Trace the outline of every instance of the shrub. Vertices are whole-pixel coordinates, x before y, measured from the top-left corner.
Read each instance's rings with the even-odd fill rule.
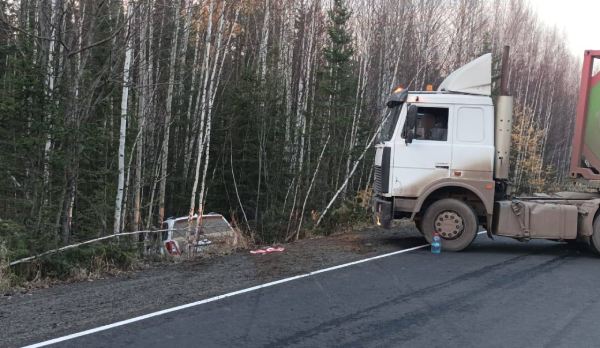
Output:
[[[19,276],[25,280],[46,279],[46,278],[63,280],[96,277],[109,273],[132,269],[136,262],[138,253],[136,248],[129,244],[112,242],[104,244],[91,244],[68,250],[44,257],[29,264],[25,265],[19,265],[15,270]]]
[[[124,238],[120,241],[100,242],[96,244],[85,245],[43,257],[40,259],[10,267],[9,262],[36,254],[57,247],[53,241],[45,241],[43,237],[26,233],[27,229],[22,225],[10,220],[0,220],[0,290],[5,290],[12,285],[17,285],[25,281],[31,281],[43,279],[67,279],[98,276],[105,273],[132,269],[138,257],[138,251],[135,244]]]
[[[0,294],[9,289],[11,285],[11,276],[9,268],[8,254],[8,250],[6,247],[4,242],[0,242]]]
[[[371,194],[370,190],[365,190],[363,191],[359,191],[354,198],[343,201],[335,210],[331,211],[330,215],[325,217],[319,229],[322,233],[327,235],[340,230],[344,230],[370,221],[370,204]]]
[[[3,244],[6,252],[5,256],[7,260],[12,260],[28,256],[30,252],[29,248],[30,242],[27,237],[26,230],[24,226],[10,220],[6,220],[0,219],[0,244]]]

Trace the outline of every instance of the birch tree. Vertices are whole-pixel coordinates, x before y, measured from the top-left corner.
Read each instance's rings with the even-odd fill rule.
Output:
[[[174,31],[169,62],[169,72],[168,87],[166,103],[166,109],[164,123],[164,134],[161,153],[161,167],[159,195],[159,223],[162,224],[165,213],[165,199],[167,180],[168,165],[169,149],[170,133],[172,114],[173,96],[175,80],[176,64],[178,49],[179,28],[180,22],[180,10],[181,0],[176,0],[175,11],[174,15],[175,17]]]
[[[125,15],[125,20],[127,20],[127,31],[125,35],[125,57],[123,66],[121,103],[120,122],[118,158],[118,177],[117,192],[115,202],[114,224],[113,233],[121,233],[122,206],[125,181],[125,153],[127,126],[129,92],[130,84],[130,69],[132,57],[132,50],[130,32],[130,27],[128,19],[133,7],[131,1],[127,1]]]
[[[498,57],[504,45],[511,45],[512,60],[508,81],[522,120],[516,123],[513,181],[524,190],[543,185],[560,186],[569,175],[570,138],[577,100],[580,57],[573,56],[562,33],[544,24],[524,0],[393,1],[389,0],[180,0],[169,2],[148,0],[0,1],[0,137],[0,219],[12,220],[34,235],[56,244],[145,226],[150,229],[169,216],[200,216],[207,211],[220,212],[263,243],[302,237],[304,230],[315,228],[313,212],[321,212],[319,226],[354,202],[353,197],[366,197],[372,184],[374,152],[370,142],[386,115],[385,103],[392,89],[399,84],[416,91],[431,83],[436,88],[448,73],[487,51]]]

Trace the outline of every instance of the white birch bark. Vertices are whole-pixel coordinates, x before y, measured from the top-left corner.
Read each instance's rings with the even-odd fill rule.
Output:
[[[305,196],[301,211],[299,224],[296,232],[295,239],[298,240],[302,225],[305,212],[306,205],[311,192],[323,158],[323,156],[328,145],[331,137],[329,134],[320,154],[317,162],[315,170]]]
[[[162,147],[160,184],[159,187],[159,222],[161,225],[164,220],[165,210],[165,201],[167,177],[170,134],[170,130],[172,115],[172,109],[174,88],[176,67],[176,62],[178,50],[178,44],[180,20],[180,7],[181,1],[177,0],[175,8],[175,16],[174,35],[171,47],[169,66],[169,75],[165,117],[164,126],[164,134]]]
[[[50,174],[49,171],[49,166],[50,154],[52,146],[52,108],[50,107],[52,99],[54,95],[55,71],[54,67],[55,63],[56,30],[57,24],[57,0],[52,0],[50,10],[50,32],[49,39],[50,37],[47,62],[46,87],[46,96],[48,103],[49,109],[46,114],[46,122],[49,126],[49,130],[46,135],[44,150],[43,173],[43,182],[45,188],[47,186]]]
[[[193,150],[195,135],[194,133],[196,129],[197,121],[197,117],[192,117],[192,115],[197,115],[197,113],[192,114],[192,108],[194,97],[196,93],[197,78],[198,72],[198,55],[200,48],[201,31],[197,29],[196,33],[194,45],[194,50],[192,66],[192,73],[190,89],[186,114],[186,120],[188,120],[188,128],[185,145],[184,166],[184,182],[187,182],[189,167],[192,161]]]
[[[204,136],[205,149],[204,158],[204,166],[198,201],[198,207],[196,231],[196,240],[200,231],[202,222],[202,216],[204,212],[204,206],[206,194],[206,181],[210,159],[210,153],[213,109],[215,99],[222,72],[223,62],[219,59],[225,59],[227,55],[233,32],[231,31],[222,53],[222,43],[225,20],[226,12],[226,1],[224,0],[222,6],[222,10],[220,15],[216,38],[215,56],[213,60],[208,87],[206,94],[208,96],[207,103],[209,104],[203,107],[207,115],[206,133]],[[239,13],[239,9],[235,17],[234,23]]]
[[[340,194],[344,189],[353,175],[366,153],[372,146],[379,133],[380,133],[383,126],[386,122],[388,117],[389,117],[390,113],[388,112],[369,141],[366,145],[358,159],[356,160],[352,169],[348,176],[347,175],[343,183],[340,187],[336,192],[323,211],[320,216],[316,224],[317,228],[331,207],[335,202]]]
[[[320,11],[320,1],[316,1],[309,13],[311,17],[308,31],[302,42],[302,52],[306,51],[306,54],[302,55],[302,60],[300,76],[298,80],[298,92],[297,99],[295,140],[294,141],[295,152],[292,158],[291,165],[291,169],[295,171],[298,178],[294,192],[288,223],[287,233],[289,233],[293,219],[296,215],[296,208],[298,192],[302,182],[301,178],[304,165],[305,155],[306,127],[307,127],[306,116],[308,109],[308,105],[310,90],[312,79],[312,72],[316,58],[314,53],[316,32],[316,20],[318,11]]]
[[[115,209],[113,233],[119,233],[121,229],[122,207],[125,179],[125,155],[126,135],[127,127],[128,101],[130,82],[130,70],[132,55],[132,50],[130,34],[130,25],[128,22],[127,27],[125,47],[125,57],[123,71],[123,82],[121,102],[120,130],[118,160],[118,180],[116,197],[115,202]],[[131,0],[127,1],[125,18],[128,19],[132,7]]]
[[[212,31],[212,19],[214,11],[215,0],[210,0],[209,5],[207,19],[207,26],[205,40],[205,49],[202,70],[204,77],[201,90],[199,91],[198,98],[197,107],[202,103],[202,108],[200,114],[200,128],[197,137],[197,144],[198,146],[194,182],[192,188],[189,215],[189,219],[191,220],[194,214],[196,201],[196,196],[200,174],[201,161],[204,150],[204,138],[203,134],[205,111],[206,98],[208,81],[209,76],[208,72],[211,49]],[[200,100],[200,95],[203,98]]]

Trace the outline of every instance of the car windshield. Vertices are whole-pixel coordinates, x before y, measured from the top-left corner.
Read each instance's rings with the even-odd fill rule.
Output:
[[[383,142],[391,140],[392,137],[401,112],[405,103],[402,103],[388,110],[389,113],[382,127],[379,137],[379,142]]]

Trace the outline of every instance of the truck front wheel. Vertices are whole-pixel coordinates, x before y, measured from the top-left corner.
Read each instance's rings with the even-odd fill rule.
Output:
[[[442,237],[442,250],[460,251],[468,247],[476,237],[478,229],[478,222],[477,217],[472,208],[462,201],[449,198],[437,201],[428,207],[424,214],[421,226],[423,234],[428,242],[432,242],[433,233],[436,232]]]

